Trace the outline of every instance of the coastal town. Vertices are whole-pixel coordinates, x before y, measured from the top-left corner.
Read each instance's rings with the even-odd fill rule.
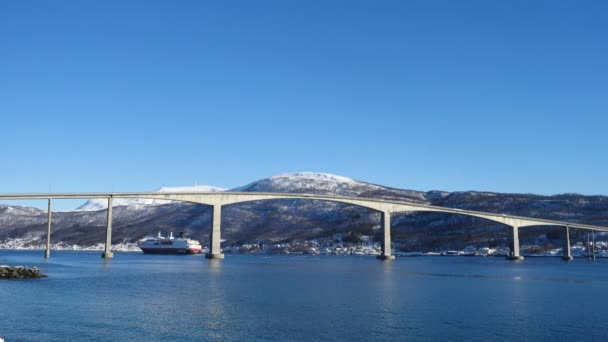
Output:
[[[255,242],[223,246],[223,252],[227,254],[254,254],[277,255],[338,255],[373,256],[381,254],[381,246],[379,242],[374,242],[371,236],[364,235],[360,237],[358,243],[353,243],[339,234],[335,234],[332,238],[274,243]],[[412,251],[400,250],[398,245],[393,245],[394,255],[400,257],[423,256],[507,256],[511,250],[507,247],[467,246],[463,249],[455,249]],[[571,252],[573,257],[608,257],[608,243],[604,241],[597,241],[588,245],[579,241],[571,246]],[[37,240],[11,239],[4,241],[0,241],[0,249],[17,250],[44,250],[44,243]],[[522,245],[520,249],[524,256],[553,256],[558,257],[562,255],[562,248],[548,248],[538,245]],[[85,246],[56,242],[51,244],[51,250],[60,251],[101,251],[105,248],[103,243]],[[137,243],[123,242],[112,245],[112,250],[122,252],[142,252]],[[204,246],[203,253],[207,252],[208,248]]]

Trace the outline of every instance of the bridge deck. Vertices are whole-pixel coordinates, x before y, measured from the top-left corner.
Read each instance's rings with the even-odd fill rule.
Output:
[[[244,202],[277,199],[301,199],[329,201],[356,205],[384,212],[408,212],[425,211],[458,214],[483,218],[508,225],[521,227],[542,225],[565,226],[575,228],[608,232],[608,227],[599,226],[570,222],[503,214],[442,207],[407,201],[397,201],[369,198],[332,196],[309,194],[279,193],[237,192],[212,192],[208,193],[194,192],[176,192],[172,193],[146,192],[135,192],[117,193],[42,193],[20,194],[0,194],[0,200],[24,200],[47,199],[85,199],[108,198],[144,198],[191,202],[208,205],[216,205],[220,206]]]

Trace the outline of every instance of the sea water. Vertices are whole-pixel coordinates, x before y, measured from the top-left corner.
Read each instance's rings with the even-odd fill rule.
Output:
[[[17,341],[327,341],[463,341],[608,340],[608,260],[589,261],[584,258],[565,263],[558,258],[529,258],[521,263],[494,257],[412,257],[383,262],[372,257],[227,255],[225,260],[208,260],[201,256],[144,255],[140,253],[115,253],[115,259],[103,260],[98,252],[53,252],[49,261],[44,261],[42,251],[0,251],[0,264],[38,266],[49,278],[0,281],[0,337],[8,342]]]

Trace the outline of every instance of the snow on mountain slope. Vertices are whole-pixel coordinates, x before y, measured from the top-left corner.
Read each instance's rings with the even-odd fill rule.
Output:
[[[338,194],[348,190],[359,182],[349,178],[330,174],[309,172],[300,172],[298,173],[292,173],[282,174],[259,180],[238,188],[231,189],[230,191],[263,192],[296,192],[303,193],[305,192],[314,193],[324,192]]]
[[[447,207],[552,219],[608,226],[608,196],[584,196],[572,194],[549,196],[476,192],[418,191],[399,189],[372,184],[330,174],[303,172],[270,177],[227,191],[245,191],[306,193],[414,201]],[[299,240],[330,236],[336,232],[362,231],[371,232],[379,227],[380,214],[363,208],[325,201],[288,200],[246,202],[227,206],[221,215],[227,228],[222,235],[227,244],[248,241],[273,241]],[[506,229],[498,224],[465,216],[435,213],[395,214],[392,220],[394,240],[404,250],[439,249],[457,249],[472,244],[487,244],[489,240],[504,245],[508,238]],[[182,231],[196,239],[206,241],[212,218],[211,207],[175,202],[164,205],[167,201],[136,199],[131,200],[115,199],[114,238],[118,241],[133,241],[160,230]],[[84,246],[94,245],[102,241],[106,217],[106,199],[88,202],[77,211],[67,212],[55,212],[53,216],[53,238],[57,241]],[[0,242],[17,239],[24,239],[40,246],[45,242],[47,217],[45,210],[0,204]],[[192,192],[223,191],[215,187],[160,188],[158,192]],[[544,237],[535,233],[522,234],[521,241],[549,241],[544,231]],[[552,239],[551,244],[560,245],[558,239]]]
[[[167,204],[173,202],[168,200],[148,199],[124,199],[118,198],[113,200],[113,206],[129,206],[135,209],[141,208],[142,206],[159,205]],[[160,193],[189,192],[215,192],[226,191],[222,188],[204,185],[194,185],[196,186],[178,187],[162,187],[154,192]],[[95,211],[105,209],[107,209],[107,199],[92,199],[76,209],[76,211]]]
[[[426,201],[424,192],[396,189],[378,185],[355,180],[346,177],[323,173],[307,172],[300,172],[298,173],[292,173],[282,174],[259,180],[244,186],[232,189],[229,191],[256,192],[274,192],[297,193],[307,193],[323,195],[334,195],[354,197],[376,197],[390,199],[404,199],[422,201]]]
[[[325,195],[334,195],[354,197],[373,197],[389,199],[410,200],[428,202],[425,193],[416,191],[396,189],[359,181],[347,177],[324,173],[308,172],[296,172],[277,175],[255,181],[246,185],[228,190],[216,187],[200,185],[187,187],[162,187],[156,192],[216,192],[220,191],[243,192],[261,192],[306,193]],[[172,201],[153,199],[114,199],[113,206],[128,206],[133,209],[138,210],[150,206],[156,206],[171,203]],[[75,210],[79,211],[92,211],[103,210],[107,208],[107,199],[92,199]]]

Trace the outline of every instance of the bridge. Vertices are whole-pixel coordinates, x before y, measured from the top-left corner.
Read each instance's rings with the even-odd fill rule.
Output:
[[[111,248],[112,232],[112,200],[116,198],[145,199],[156,199],[186,202],[211,206],[213,210],[209,252],[206,257],[212,259],[224,259],[220,246],[221,236],[221,215],[223,206],[246,202],[283,199],[314,200],[335,202],[364,207],[381,213],[383,230],[382,253],[378,258],[385,260],[394,259],[391,249],[391,215],[395,213],[424,212],[433,212],[457,214],[486,219],[503,224],[511,228],[512,232],[510,259],[515,260],[521,260],[519,238],[519,228],[534,226],[556,226],[563,227],[564,241],[562,259],[571,261],[572,257],[570,250],[570,228],[608,232],[608,227],[510,215],[458,209],[427,205],[414,202],[385,200],[369,198],[318,195],[310,194],[278,193],[232,192],[187,193],[183,192],[165,193],[153,192],[136,192],[131,193],[49,193],[27,194],[0,194],[0,200],[48,200],[48,216],[47,241],[45,255],[47,259],[50,255],[52,199],[108,199],[106,237],[103,258],[113,258],[113,253]]]

